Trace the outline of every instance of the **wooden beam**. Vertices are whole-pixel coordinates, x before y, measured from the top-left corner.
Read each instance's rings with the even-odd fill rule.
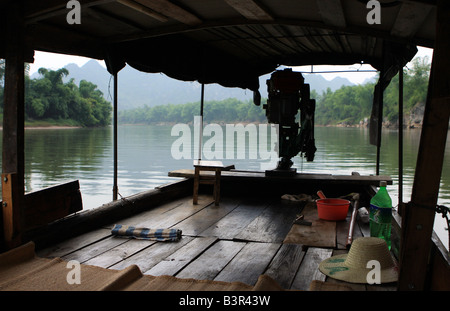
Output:
[[[135,10],[155,19],[161,22],[167,22],[168,18],[165,16],[151,9],[146,6],[131,0],[115,0],[119,3]]]
[[[97,6],[98,7],[91,7],[86,10],[88,15],[96,18],[102,21],[102,23],[109,25],[114,25],[118,26],[122,25],[124,26],[133,28],[142,31],[147,28],[138,23],[134,18],[132,19],[128,18],[116,13],[111,12]]]
[[[413,3],[419,3],[432,5],[436,6],[438,0],[403,0],[404,3],[408,3],[406,2]]]
[[[346,20],[344,14],[343,8],[342,7],[341,0],[317,0],[317,5],[319,9],[319,12],[322,18],[323,22],[327,25],[329,25],[341,28],[346,28]]]
[[[27,1],[25,6],[26,8],[25,14],[26,18],[26,23],[32,23],[56,16],[63,15],[67,14],[69,10],[67,8],[67,1],[57,0],[38,1],[30,0],[32,1]],[[109,3],[116,1],[117,0],[85,0],[81,2],[81,10],[91,7]]]
[[[432,6],[418,3],[409,3],[407,2],[402,4],[391,32],[392,36],[405,37],[413,37],[421,27],[424,22],[433,8]]]
[[[297,27],[315,27],[326,30],[335,31],[342,31],[342,29],[331,25],[326,25],[321,21],[278,18],[272,21],[252,20],[241,18],[235,18],[231,19],[223,19],[203,22],[197,25],[193,25],[177,24],[154,28],[144,31],[130,34],[116,35],[106,38],[105,42],[110,43],[117,43],[156,37],[173,34],[187,33],[202,30],[206,30],[215,28],[219,28],[254,25],[278,25]],[[340,35],[347,35],[352,32],[355,35],[361,35],[369,37],[392,40],[392,35],[388,32],[377,29],[373,27],[359,27],[347,25],[347,32]],[[400,38],[395,38],[396,42],[408,44],[413,44],[433,48],[434,38]],[[287,37],[295,38],[295,34]]]
[[[4,90],[2,165],[2,179],[3,223],[5,244],[9,249],[18,246],[20,242],[24,189],[24,77],[24,56],[25,52],[23,7],[21,2],[11,2],[8,11],[7,18],[5,83]]]
[[[203,21],[193,14],[167,0],[136,0],[134,1],[158,13],[163,15],[174,19],[184,24],[193,25],[199,24]]]
[[[104,55],[104,48],[101,39],[75,30],[49,25],[45,23],[38,23],[32,26],[26,36],[27,41],[33,43],[33,49],[55,53],[82,56],[97,59],[103,59]]]
[[[243,16],[248,19],[253,20],[274,20],[271,14],[254,0],[226,0],[224,1],[232,7]]]
[[[450,52],[450,23],[450,2],[446,0],[439,0],[437,9],[436,38],[427,99],[420,142],[411,200],[404,211],[402,227],[403,231],[401,245],[400,261],[399,290],[422,290],[427,289],[427,270],[430,253],[435,212],[438,196],[446,143],[450,113],[450,81],[447,76],[450,69],[450,60],[448,56]]]

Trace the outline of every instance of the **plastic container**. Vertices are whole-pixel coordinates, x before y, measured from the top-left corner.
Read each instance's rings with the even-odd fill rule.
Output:
[[[320,199],[316,200],[317,207],[318,211],[318,215],[320,219],[327,220],[337,221],[346,219],[350,203],[350,201],[348,200],[336,198],[328,198],[324,199]]]
[[[381,181],[379,190],[373,197],[370,202],[370,212],[369,216],[370,220],[370,237],[376,237],[381,238],[385,240],[387,244],[389,249],[391,249],[391,233],[392,211],[392,201],[386,189],[387,185],[387,181]]]

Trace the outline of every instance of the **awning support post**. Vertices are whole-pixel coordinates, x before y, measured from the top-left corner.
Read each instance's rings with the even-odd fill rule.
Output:
[[[117,116],[118,104],[118,72],[115,72],[113,76],[114,78],[114,97],[113,102],[114,100],[113,115],[114,113],[113,120],[114,124],[113,125],[113,141],[114,139],[113,146],[114,152],[113,158],[114,156],[113,163],[114,170],[113,185],[113,201],[118,199],[118,172],[118,128],[117,130],[118,124]]]
[[[24,57],[25,53],[23,8],[22,1],[11,1],[9,13],[7,14],[6,55],[3,120],[2,173],[2,183],[3,187],[2,196],[3,232],[2,232],[4,247],[10,249],[19,246],[21,243],[24,201],[24,83],[25,79],[24,66]]]
[[[398,204],[400,213],[402,213],[401,209],[403,205],[403,126],[404,128],[403,119],[404,118],[403,111],[403,95],[404,79],[403,68],[400,68],[399,73],[399,100],[398,104],[399,108],[398,133],[398,188]]]
[[[202,158],[202,145],[203,127],[203,123],[204,105],[204,83],[202,83],[201,86],[201,98],[200,117],[200,121],[199,140],[198,160],[199,162]]]
[[[436,37],[427,98],[425,109],[411,201],[406,207],[402,216],[402,234],[400,258],[400,265],[398,290],[423,290],[428,289],[427,280],[428,263],[432,241],[432,234],[444,157],[450,113],[450,81],[447,76],[450,71],[450,60],[448,56],[450,52],[450,23],[450,2],[446,0],[438,0],[437,7]]]

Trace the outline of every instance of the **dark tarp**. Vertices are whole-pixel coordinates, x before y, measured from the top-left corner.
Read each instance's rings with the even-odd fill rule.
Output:
[[[160,37],[149,40],[142,40],[122,43],[108,48],[108,53],[110,61],[107,65],[109,73],[114,73],[114,70],[121,69],[126,63],[137,70],[150,73],[156,73],[161,72],[172,78],[184,81],[196,81],[207,84],[216,83],[226,87],[238,87],[255,91],[259,88],[259,76],[275,70],[279,65],[275,62],[269,62],[250,64],[212,47],[204,45],[194,40],[186,38],[182,35],[171,35],[173,36]]]
[[[246,60],[240,59],[235,56],[180,34],[143,40],[133,41],[108,46],[105,60],[108,70],[111,74],[122,69],[127,64],[140,71],[151,73],[157,73],[161,72],[172,78],[184,81],[197,81],[204,84],[217,83],[225,87],[238,87],[255,91],[259,90],[259,76],[272,72],[280,65],[294,66],[327,64],[334,65],[348,65],[358,63],[370,64],[377,70],[385,69],[386,75],[385,81],[390,81],[400,68],[410,61],[417,51],[416,46],[397,45],[393,43],[384,44],[390,47],[385,54],[384,60],[366,55],[330,53],[300,53],[293,55],[287,55],[271,60],[266,58]]]

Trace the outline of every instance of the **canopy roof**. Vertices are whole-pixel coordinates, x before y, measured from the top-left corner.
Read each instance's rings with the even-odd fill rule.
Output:
[[[258,76],[271,72],[281,65],[295,66],[328,64],[335,65],[367,63],[379,70],[395,64],[404,65],[415,55],[417,45],[433,48],[435,38],[436,0],[381,0],[381,23],[370,25],[366,19],[372,8],[366,8],[367,1],[359,0],[81,0],[81,24],[69,24],[66,19],[73,7],[67,7],[69,0],[49,0],[45,1],[25,0],[26,43],[29,51],[37,50],[104,59],[110,72],[115,73],[127,64],[141,71],[150,72],[162,72],[176,79],[206,83],[218,83],[224,86],[258,89]],[[6,9],[10,0],[0,0],[0,14],[8,14]],[[5,53],[5,39],[0,37],[0,57]],[[0,36],[6,32],[7,23],[0,25]]]

